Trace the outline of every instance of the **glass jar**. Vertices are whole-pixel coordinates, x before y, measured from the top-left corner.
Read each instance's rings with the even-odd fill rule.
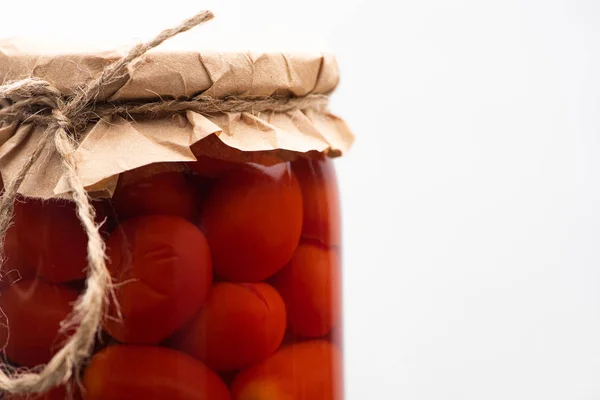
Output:
[[[339,202],[334,168],[330,159],[322,155],[301,156],[290,162],[272,156],[267,163],[233,162],[197,154],[198,162],[153,164],[122,173],[112,198],[93,201],[106,243],[109,269],[115,284],[96,349],[77,379],[44,395],[41,399],[126,400],[342,400],[341,240]],[[5,356],[15,368],[32,368],[48,362],[71,332],[61,330],[61,324],[85,286],[86,237],[70,201],[53,199],[44,200],[22,197],[15,207],[14,223],[6,237],[0,306],[5,324],[0,330],[0,343],[6,343]],[[7,395],[6,399],[26,399],[24,395]]]

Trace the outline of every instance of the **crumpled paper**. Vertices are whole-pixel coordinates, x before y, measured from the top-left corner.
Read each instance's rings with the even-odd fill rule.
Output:
[[[160,162],[183,162],[196,160],[194,153],[237,161],[249,161],[260,159],[261,154],[274,154],[283,159],[306,155],[316,152],[337,156],[347,152],[355,138],[344,121],[331,114],[312,110],[298,111],[281,113],[223,113],[216,115],[202,115],[191,111],[162,119],[140,119],[133,121],[115,117],[109,121],[99,121],[88,125],[85,138],[76,151],[79,177],[94,197],[111,197],[121,172]],[[199,94],[221,97],[232,95],[249,96],[328,94],[334,90],[340,80],[334,57],[321,53],[298,55],[279,53],[223,53],[183,52],[167,53],[152,51],[123,78],[99,95],[99,100],[148,100],[184,98]],[[117,52],[42,55],[30,52],[11,43],[0,42],[0,83],[32,76],[47,80],[65,95],[72,94],[88,80],[96,76],[111,62],[119,58]],[[4,182],[10,181],[17,173],[23,163],[33,152],[44,134],[44,128],[0,122],[0,172]],[[41,158],[33,165],[19,191],[22,195],[41,198],[68,197],[69,187],[62,173],[61,161],[50,142]]]

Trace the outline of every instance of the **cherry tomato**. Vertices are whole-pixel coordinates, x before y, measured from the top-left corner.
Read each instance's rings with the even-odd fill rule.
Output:
[[[202,363],[185,354],[170,349],[151,346],[135,346],[120,345],[109,347],[94,356],[85,371],[83,379],[85,390],[83,394],[85,400],[230,400],[230,395],[226,386],[219,377]]]
[[[201,223],[212,251],[215,273],[220,277],[229,281],[252,282],[260,281],[272,275],[280,269],[289,261],[300,238],[302,219],[302,199],[299,185],[288,163],[283,163],[268,167],[257,166],[232,171],[216,182],[205,203]]]
[[[112,203],[111,199],[96,199],[92,200],[92,204],[95,210],[96,216],[95,220],[97,224],[101,224],[100,229],[101,233],[105,238],[109,236],[112,231],[116,228],[117,224],[117,216]]]
[[[156,215],[131,219],[124,222],[110,237],[107,242],[108,267],[115,280],[116,288],[116,300],[123,318],[119,321],[116,305],[112,304],[104,325],[109,334],[121,342],[136,344],[158,344],[177,330],[198,311],[208,296],[212,277],[212,266],[209,247],[204,236],[197,227],[180,217]]]
[[[272,278],[272,283],[280,293],[286,303],[289,327],[294,334],[303,337],[321,337],[326,335],[340,322],[341,280],[339,255],[337,249],[328,249],[310,243],[301,243],[289,264]]]
[[[8,279],[3,279],[3,285],[21,279],[33,279],[37,277],[52,283],[64,283],[81,280],[86,277],[85,269],[87,265],[87,237],[76,214],[74,203],[62,200],[52,200],[43,202],[37,199],[21,198],[15,203],[14,214],[14,223],[6,234],[4,249],[5,265],[1,268],[4,274],[9,273]],[[96,213],[96,223],[102,223],[100,230],[103,235],[107,237],[108,232],[114,225],[110,213],[108,200],[93,200],[92,204]]]
[[[0,344],[6,343],[5,351],[8,358],[21,366],[28,367],[34,367],[48,362],[60,347],[61,341],[67,337],[59,333],[60,323],[72,312],[72,304],[78,297],[78,291],[66,287],[56,286],[33,280],[16,282],[0,295],[0,308],[4,313],[8,322],[8,327],[2,326],[0,330]]]
[[[231,391],[233,400],[334,400],[339,400],[343,399],[341,353],[335,345],[323,340],[316,340],[283,347],[275,354],[258,364],[240,373],[231,386]]]
[[[189,168],[192,171],[204,178],[218,178],[230,171],[240,166],[239,163],[232,162],[214,158],[203,155],[196,155],[197,161],[195,162],[190,162],[186,164]]]
[[[51,283],[62,283],[86,278],[85,269],[87,265],[87,237],[81,224],[76,214],[74,203],[60,200],[43,201],[35,199],[16,202],[14,222],[20,255],[24,261],[37,270],[38,276]]]
[[[329,158],[325,157],[321,159],[299,159],[293,163],[293,169],[301,186],[303,199],[303,222],[302,237],[317,240],[328,246],[337,246],[341,245],[340,208],[338,191],[335,172],[333,165]]]
[[[22,253],[20,250],[19,241],[17,235],[17,231],[13,224],[8,230],[5,236],[3,250],[2,258],[4,262],[2,266],[2,275],[0,278],[0,289],[8,288],[10,285],[21,280],[35,279],[36,275],[36,269],[30,264],[25,261]]]
[[[198,212],[199,193],[191,180],[183,172],[162,172],[133,181],[128,184],[118,186],[113,198],[116,211],[121,220],[137,216],[160,214],[179,216],[188,219],[193,219]]]
[[[272,286],[262,283],[224,283],[215,284],[207,301],[201,310],[174,339],[173,343],[175,347],[199,359],[212,369],[218,371],[236,370],[250,365],[274,353],[281,343],[286,329],[286,318],[285,305],[281,297]]]

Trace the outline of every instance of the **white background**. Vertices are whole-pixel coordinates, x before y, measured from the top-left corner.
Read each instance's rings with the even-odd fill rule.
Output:
[[[347,388],[349,400],[522,400],[576,400],[600,398],[600,2],[596,0],[347,0],[107,1],[1,1],[0,36],[28,35],[122,44],[117,38],[145,39],[201,9],[212,8],[218,19],[174,42],[191,42],[197,47],[238,48],[323,49],[338,53],[343,81],[332,102],[333,111],[345,117],[359,137],[352,152],[338,162],[345,223],[345,280]]]

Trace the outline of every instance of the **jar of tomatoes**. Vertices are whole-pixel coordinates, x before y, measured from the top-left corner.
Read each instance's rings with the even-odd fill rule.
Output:
[[[125,400],[343,400],[341,286],[341,242],[339,198],[332,158],[343,154],[352,144],[352,135],[343,121],[324,110],[309,107],[282,111],[231,111],[204,113],[190,110],[137,118],[118,114],[88,123],[76,152],[79,176],[89,194],[106,248],[106,265],[113,283],[93,352],[67,383],[35,395],[42,399]],[[38,159],[20,187],[12,225],[5,237],[0,295],[1,318],[0,335],[8,370],[36,369],[50,362],[78,327],[64,324],[81,293],[87,289],[88,238],[65,188],[65,178],[50,143],[45,156]],[[97,99],[111,103],[160,101],[204,95],[214,98],[239,97],[328,95],[339,82],[334,58],[321,54],[306,55],[231,53],[152,53]],[[29,76],[47,80],[68,97],[117,58],[118,54],[58,52],[40,55],[15,45],[0,51],[0,75],[6,81]],[[40,129],[26,122],[0,122],[0,172],[5,183],[13,179],[23,160],[30,156]],[[25,399],[27,395],[6,393],[5,399]]]

